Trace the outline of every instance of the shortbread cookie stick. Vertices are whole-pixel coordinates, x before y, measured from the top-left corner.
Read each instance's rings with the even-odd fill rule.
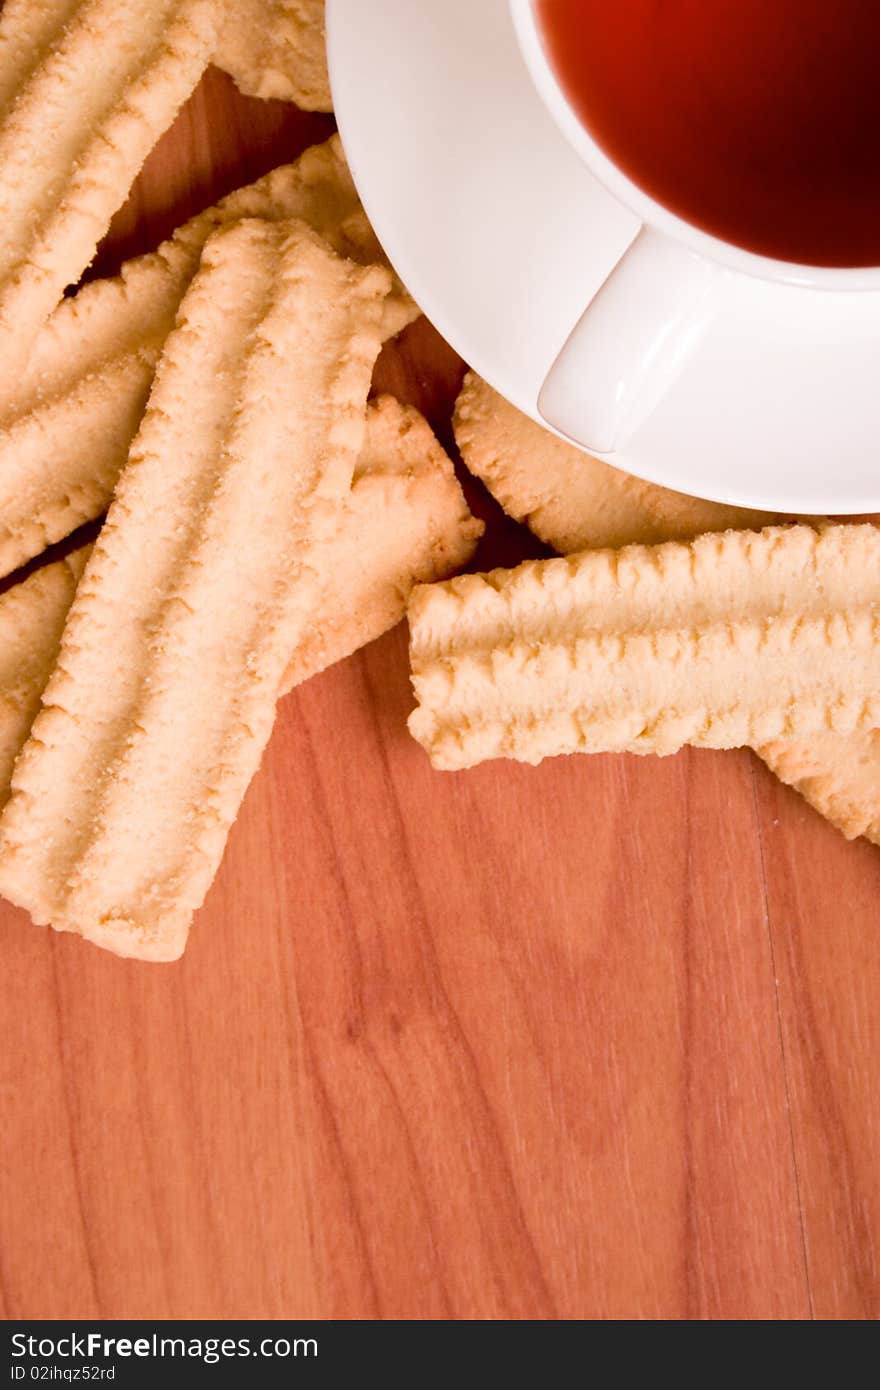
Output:
[[[484,527],[470,515],[451,463],[420,413],[385,396],[367,406],[365,441],[349,496],[341,510],[337,542],[320,576],[321,588],[314,612],[303,626],[282,683],[283,693],[379,637],[402,620],[413,585],[445,579],[468,562]],[[0,597],[0,808],[8,797],[13,764],[24,743],[57,658],[62,631],[90,547],[83,547],[66,559],[44,567]]]
[[[180,228],[157,252],[128,262],[118,277],[90,282],[74,298],[65,300],[41,332],[26,368],[14,379],[0,380],[0,576],[5,575],[105,510],[141,418],[162,344],[173,326],[179,302],[196,269],[202,246],[212,230],[249,215],[274,220],[298,216],[320,231],[337,250],[364,264],[383,261],[382,252],[363,214],[337,136],[305,152],[298,161],[233,194]],[[419,312],[398,284],[384,307],[384,335],[392,336]]]
[[[768,514],[695,499],[636,479],[595,459],[538,425],[499,395],[474,373],[468,374],[456,405],[454,427],[457,444],[468,469],[480,479],[507,513],[527,525],[542,541],[565,554],[585,549],[690,539],[710,530],[757,529],[782,519]]]
[[[20,367],[38,331],[62,297],[65,288],[79,279],[157,138],[168,127],[202,75],[216,44],[216,0],[42,0],[36,3],[14,0],[0,11],[0,90],[8,97],[0,115],[0,376]]]
[[[0,596],[0,808],[7,801],[14,762],[28,735],[57,656],[64,623],[88,554],[89,547],[84,547],[64,559],[46,565]]]
[[[338,517],[365,437],[365,401],[381,340],[382,304],[392,282],[383,267],[362,268],[335,255],[305,224],[244,221],[211,237],[160,362],[148,409],[69,615],[56,670],[13,776],[12,794],[0,822],[0,890],[40,922],[80,934],[120,954],[156,960],[175,959],[183,949],[191,917],[210,886],[232,822],[273,727],[275,704],[293,650],[313,610],[326,555],[336,542]]]
[[[231,75],[243,94],[266,99],[272,98],[295,102],[301,109],[328,112],[333,106],[327,64],[325,28],[325,0],[223,0],[224,14],[215,62]]]
[[[693,499],[636,480],[592,459],[545,430],[510,405],[475,374],[468,375],[456,406],[455,435],[467,467],[480,477],[507,512],[527,524],[546,543],[564,554],[591,546],[612,547],[634,542],[690,539],[701,532],[761,525],[760,515]],[[851,839],[862,835],[880,844],[880,735],[869,733],[811,735],[808,739],[770,743],[755,750],[782,781],[796,789],[815,809]]]
[[[815,530],[807,526],[705,535],[690,543],[596,551],[415,590],[410,606],[413,676],[419,704],[409,725],[438,768],[463,768],[496,756],[532,762],[560,753],[615,751],[668,754],[687,744],[725,748],[833,732],[846,734],[880,725],[880,528],[860,524]]]

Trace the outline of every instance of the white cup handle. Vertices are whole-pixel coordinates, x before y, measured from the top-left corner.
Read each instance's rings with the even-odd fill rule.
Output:
[[[645,225],[592,301],[557,358],[544,383],[538,401],[539,412],[550,426],[591,452],[609,455],[620,449],[651,414],[681,372],[687,357],[715,315],[716,288],[730,271]]]

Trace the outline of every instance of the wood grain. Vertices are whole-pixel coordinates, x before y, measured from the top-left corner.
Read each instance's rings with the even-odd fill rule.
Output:
[[[32,927],[20,912],[0,908],[3,1004],[0,1031],[0,1311],[5,1317],[874,1318],[879,1314],[880,1021],[879,853],[846,843],[747,754],[561,760],[534,770],[502,764],[448,777],[433,772],[403,726],[411,701],[403,630],[290,696],[184,961],[170,968],[134,965]],[[148,245],[186,213],[325,134],[330,123],[273,104],[245,103],[213,72],[149,163],[98,264]],[[445,438],[462,365],[423,323],[383,355],[380,384],[423,406]],[[538,549],[472,488],[491,524],[483,558],[511,562]]]

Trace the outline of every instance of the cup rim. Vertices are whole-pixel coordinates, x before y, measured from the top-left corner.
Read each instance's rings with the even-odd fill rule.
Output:
[[[535,0],[508,0],[520,48],[535,87],[561,132],[584,163],[608,191],[638,216],[642,222],[686,245],[695,252],[739,273],[796,287],[837,291],[880,291],[880,266],[860,267],[824,267],[787,262],[747,250],[699,228],[654,199],[624,173],[591,135],[572,106],[552,66],[542,37]]]

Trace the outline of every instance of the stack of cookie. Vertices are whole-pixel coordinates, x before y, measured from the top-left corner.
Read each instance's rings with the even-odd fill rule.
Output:
[[[6,104],[0,140],[0,192],[10,210],[0,264],[0,352],[9,367],[0,396],[0,571],[6,576],[84,523],[107,514],[96,542],[38,570],[0,597],[3,656],[0,668],[0,890],[39,922],[76,933],[124,955],[156,960],[176,959],[219,863],[228,832],[271,732],[278,696],[399,622],[413,583],[446,576],[470,558],[482,528],[469,514],[450,462],[420,415],[389,398],[367,402],[381,344],[418,313],[382,259],[335,138],[185,224],[158,250],[62,299],[88,262],[147,151],[217,52],[248,88],[327,105],[320,6],[180,0],[164,4],[9,0],[0,19],[0,80]],[[267,22],[238,42],[259,7]]]
[[[178,958],[272,729],[278,695],[388,630],[409,609],[417,706],[409,725],[438,768],[465,768],[492,756],[527,760],[576,751],[672,752],[686,743],[719,748],[748,744],[847,834],[880,839],[880,528],[800,523],[695,501],[632,480],[546,434],[471,375],[458,403],[454,430],[464,461],[507,511],[567,558],[450,580],[471,558],[482,528],[467,509],[450,462],[420,415],[389,398],[368,401],[379,349],[419,312],[389,268],[363,213],[336,137],[192,219],[157,250],[64,298],[87,266],[143,160],[213,59],[229,69],[244,91],[329,110],[321,0],[5,0],[0,30],[0,579],[107,513],[97,540],[5,587],[0,610],[0,890],[39,922],[79,934],[120,954],[158,961]]]

